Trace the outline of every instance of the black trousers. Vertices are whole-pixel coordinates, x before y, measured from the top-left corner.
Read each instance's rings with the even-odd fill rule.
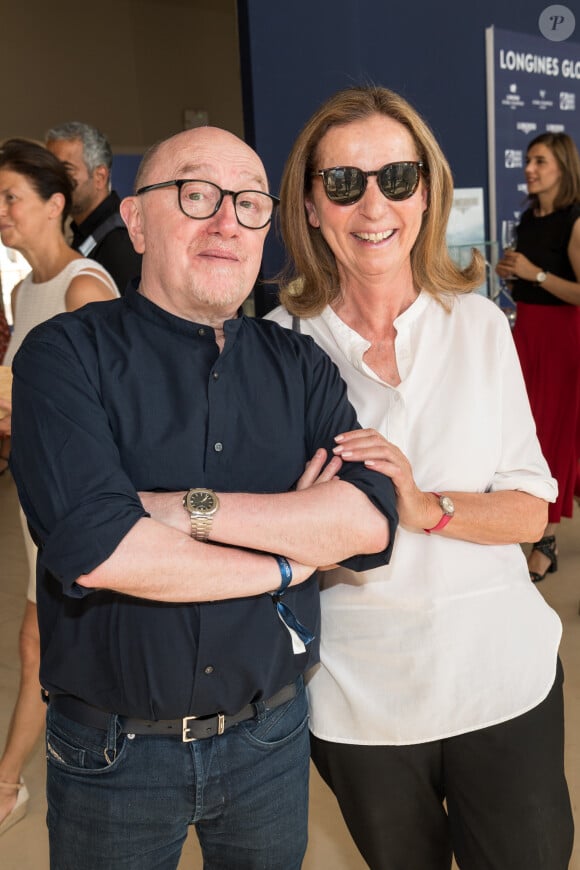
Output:
[[[574,830],[570,801],[564,772],[563,675],[559,660],[555,683],[547,698],[533,710],[505,723],[439,741],[408,746],[367,746],[333,743],[311,736],[312,756],[317,769],[336,796],[350,833],[371,870],[449,870],[453,854],[461,870],[567,870],[572,849]]]

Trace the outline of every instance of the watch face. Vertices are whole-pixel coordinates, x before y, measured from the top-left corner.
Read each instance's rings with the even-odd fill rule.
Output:
[[[214,493],[208,490],[202,489],[189,491],[187,499],[187,506],[190,511],[204,513],[209,513],[215,510],[217,506],[217,499]]]
[[[444,513],[448,516],[453,516],[455,508],[454,509],[454,504],[451,498],[447,496],[442,496],[440,500],[440,505]]]

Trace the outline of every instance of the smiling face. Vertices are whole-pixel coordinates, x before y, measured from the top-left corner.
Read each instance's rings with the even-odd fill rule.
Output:
[[[559,190],[562,173],[556,158],[548,146],[540,143],[531,146],[527,153],[526,159],[525,176],[529,194],[544,198],[553,202]]]
[[[326,197],[321,177],[312,179],[312,190],[305,202],[310,225],[319,229],[335,257],[343,292],[358,285],[396,280],[405,293],[413,290],[410,254],[419,232],[426,203],[426,191],[421,180],[415,193],[408,199],[399,202],[388,200],[379,189],[376,176],[370,176],[364,195],[356,204],[344,206],[333,203]],[[374,171],[389,163],[401,161],[419,161],[419,156],[409,131],[400,123],[386,116],[377,114],[361,120],[330,128],[320,141],[315,156],[315,169],[319,170],[339,166],[354,166],[366,171]]]
[[[0,170],[0,235],[3,244],[25,254],[43,235],[50,220],[59,215],[62,208],[58,209],[56,196],[46,201],[42,199],[26,176],[5,168]]]
[[[217,214],[203,221],[188,218],[180,209],[177,188],[173,186],[150,191],[123,201],[122,212],[136,249],[143,253],[142,290],[151,299],[176,315],[199,322],[210,323],[232,317],[251,291],[259,270],[267,227],[257,230],[242,227],[237,221],[231,195],[225,197]],[[161,145],[152,157],[140,182],[141,186],[182,178],[211,181],[223,189],[236,191],[246,189],[268,191],[265,169],[255,152],[233,134],[216,128],[198,128],[177,135]]]

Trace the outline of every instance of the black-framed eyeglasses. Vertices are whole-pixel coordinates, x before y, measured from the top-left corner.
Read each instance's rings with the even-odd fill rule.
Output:
[[[279,197],[260,191],[252,190],[233,191],[222,189],[217,185],[209,181],[193,179],[177,179],[144,186],[138,189],[135,195],[141,195],[150,191],[173,186],[177,186],[179,207],[187,217],[197,220],[209,219],[219,211],[225,196],[231,195],[237,220],[242,227],[253,229],[261,229],[271,221],[274,209],[279,203]]]
[[[341,166],[315,171],[312,175],[322,177],[325,192],[329,200],[340,205],[352,205],[361,199],[367,187],[367,180],[369,176],[376,176],[379,188],[387,200],[400,201],[410,198],[417,189],[424,163],[416,161],[401,161],[387,164],[375,171],[364,171],[357,167]]]

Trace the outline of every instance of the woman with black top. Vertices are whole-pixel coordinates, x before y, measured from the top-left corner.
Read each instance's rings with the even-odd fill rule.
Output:
[[[518,306],[514,336],[543,453],[559,486],[558,500],[549,506],[549,521],[542,538],[534,544],[528,562],[531,579],[535,582],[556,571],[558,554],[555,534],[560,518],[572,516],[574,494],[580,495],[579,465],[580,449],[580,156],[572,139],[566,133],[543,133],[528,145],[525,169],[529,206],[523,214],[518,228],[516,249],[505,252],[497,267],[498,274],[504,279],[514,278],[511,291]]]

